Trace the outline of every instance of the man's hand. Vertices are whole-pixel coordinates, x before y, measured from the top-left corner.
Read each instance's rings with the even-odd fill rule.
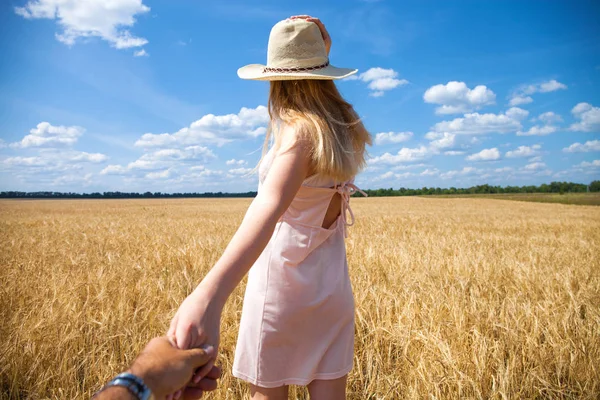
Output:
[[[216,389],[217,385],[216,381],[220,376],[221,372],[218,367],[213,367],[205,377],[197,383],[192,382],[192,378],[196,370],[206,365],[215,355],[215,350],[210,346],[203,349],[199,348],[184,350],[177,348],[173,340],[168,337],[164,336],[152,340],[135,360],[128,371],[140,377],[151,390],[156,399],[165,399],[168,395],[180,391],[184,399],[197,399],[201,397],[203,391],[210,391]]]

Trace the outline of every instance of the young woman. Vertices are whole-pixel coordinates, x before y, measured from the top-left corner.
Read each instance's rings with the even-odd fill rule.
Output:
[[[175,335],[179,347],[185,348],[208,344],[218,347],[221,311],[227,298],[250,269],[232,375],[251,383],[252,399],[287,399],[289,384],[307,385],[312,399],[344,399],[347,374],[352,368],[354,332],[354,301],[349,277],[344,240],[354,220],[348,199],[357,188],[352,183],[355,175],[365,166],[365,147],[372,140],[350,104],[343,99],[332,80],[349,76],[357,71],[330,66],[328,57],[331,41],[325,27],[317,18],[298,16],[280,22],[273,27],[269,40],[267,65],[248,65],[237,71],[242,79],[270,80],[270,91],[268,105],[271,120],[259,169],[259,189],[240,226],[220,259],[195,290],[182,304],[172,321],[169,334]],[[213,366],[209,365],[194,378],[198,380]]]

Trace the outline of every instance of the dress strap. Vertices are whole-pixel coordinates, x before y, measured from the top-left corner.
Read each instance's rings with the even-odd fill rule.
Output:
[[[352,183],[348,182],[345,182],[335,187],[338,194],[340,194],[342,199],[341,210],[341,216],[342,222],[344,226],[344,236],[348,238],[348,231],[347,227],[354,225],[355,221],[354,215],[350,206],[350,198],[354,193],[358,192],[362,194],[363,196],[368,197],[367,194]],[[348,222],[347,217],[347,212],[350,216],[350,222]]]

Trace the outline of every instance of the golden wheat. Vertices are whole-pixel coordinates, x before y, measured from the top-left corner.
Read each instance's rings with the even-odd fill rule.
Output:
[[[349,378],[348,399],[451,398],[572,398],[597,399],[600,395],[600,208],[473,199],[371,198],[352,200],[358,223],[351,229],[347,247],[357,307],[355,366]],[[249,203],[248,199],[156,200],[0,201],[0,399],[87,398],[104,382],[123,369],[151,337],[164,333],[176,308],[222,253]],[[229,375],[242,303],[243,285],[236,290],[223,313],[221,363],[226,370],[219,389],[207,399],[238,399],[248,397],[247,387]],[[294,398],[308,398],[304,390],[295,387],[290,394]]]

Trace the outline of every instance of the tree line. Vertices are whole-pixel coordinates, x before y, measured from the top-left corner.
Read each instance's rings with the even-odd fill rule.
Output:
[[[480,194],[506,194],[529,193],[560,193],[558,194],[571,193],[600,192],[600,181],[591,181],[590,185],[570,182],[552,182],[548,184],[521,186],[494,186],[486,184],[474,186],[467,188],[460,188],[452,187],[448,188],[430,187],[425,187],[418,189],[403,188],[395,189],[392,188],[386,189],[364,190],[370,196],[403,196],[426,195]]]
[[[596,180],[587,185],[579,183],[567,182],[553,182],[549,184],[521,186],[494,186],[486,184],[474,186],[467,188],[454,188],[424,187],[419,189],[403,188],[395,189],[391,188],[372,189],[364,190],[371,197],[392,196],[441,195],[464,194],[491,194],[514,193],[569,193],[600,192],[600,181]],[[201,193],[195,192],[178,193],[148,192],[141,193],[133,192],[95,192],[89,193],[42,191],[32,192],[10,191],[1,191],[0,198],[35,199],[53,198],[64,199],[105,199],[168,198],[251,198],[256,196],[256,192],[252,191],[240,193],[216,192],[205,192]]]

